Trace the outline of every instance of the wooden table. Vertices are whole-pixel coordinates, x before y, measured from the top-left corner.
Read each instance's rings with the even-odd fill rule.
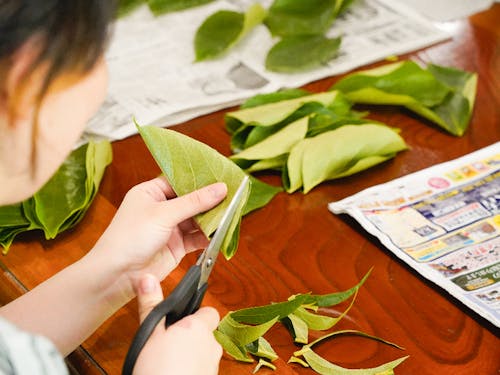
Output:
[[[407,355],[411,357],[395,370],[397,374],[500,374],[500,342],[497,329],[436,286],[420,276],[394,256],[349,217],[332,215],[327,209],[327,202],[341,199],[363,189],[463,155],[500,140],[500,3],[491,9],[466,20],[445,24],[453,34],[453,39],[402,57],[475,71],[479,74],[478,94],[472,122],[466,134],[460,138],[450,136],[428,122],[400,108],[370,108],[371,117],[402,129],[402,135],[411,148],[390,161],[354,176],[323,184],[306,195],[280,193],[269,205],[243,219],[238,253],[230,262],[221,259],[214,270],[205,303],[216,307],[222,315],[232,310],[284,300],[292,294],[304,292],[327,293],[350,288],[373,266],[373,272],[361,290],[353,308],[338,327],[356,329],[385,338],[407,348],[402,351],[360,338],[346,337],[322,346],[319,352],[335,363],[347,367],[371,367]],[[8,255],[1,258],[0,302],[5,302],[33,287],[87,252],[108,224],[127,190],[133,185],[159,175],[158,168],[138,135],[113,144],[114,161],[107,171],[99,194],[84,220],[77,228],[48,243],[36,235],[23,236],[11,249]],[[138,324],[135,300],[113,316],[69,358],[72,368],[82,374],[119,374],[124,356]],[[229,155],[229,136],[224,129],[222,111],[187,122],[175,128]],[[296,348],[284,328],[277,326],[266,336],[281,357],[276,374],[309,374],[314,372],[296,365],[287,365],[286,361]],[[254,367],[223,357],[220,374],[250,374]],[[194,255],[186,258],[164,282],[165,291],[171,290],[195,259]],[[339,77],[332,77],[306,86],[311,91],[327,90]],[[261,175],[262,180],[275,185],[280,183],[279,176]]]

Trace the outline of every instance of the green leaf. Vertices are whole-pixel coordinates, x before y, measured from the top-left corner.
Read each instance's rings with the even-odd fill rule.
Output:
[[[257,171],[268,170],[281,170],[286,164],[288,158],[288,154],[283,154],[276,157],[257,161],[250,161],[245,167],[241,166],[249,173],[252,173]],[[242,165],[242,160],[237,164]]]
[[[196,61],[200,61],[217,57],[234,45],[250,31],[254,27],[264,19],[266,12],[259,3],[255,3],[249,8],[245,14],[233,11],[223,10],[217,12],[208,17],[197,30],[194,43],[195,49]]]
[[[124,16],[132,12],[141,5],[147,2],[145,1],[147,0],[119,0],[118,3],[117,15],[119,18]]]
[[[294,342],[298,343],[307,344],[308,342],[308,333],[309,331],[308,326],[305,321],[295,314],[291,313],[286,317],[281,320],[281,321],[290,332],[294,338]]]
[[[284,190],[280,187],[275,187],[265,183],[250,175],[251,186],[248,200],[244,208],[243,212],[243,216],[268,204],[277,193],[278,193]]]
[[[283,73],[294,73],[313,69],[326,64],[336,56],[340,46],[341,38],[336,38],[330,39],[322,35],[314,35],[310,36],[293,36],[284,38],[275,44],[268,53],[265,64],[266,68],[271,71]]]
[[[326,106],[333,102],[339,92],[332,91],[309,95],[293,99],[269,103],[255,107],[242,109],[226,113],[226,122],[233,120],[237,122],[240,126],[229,126],[232,131],[246,124],[250,124],[256,126],[272,126],[286,119],[306,103],[314,102],[322,104]]]
[[[272,159],[284,154],[288,154],[294,145],[301,140],[305,138],[308,127],[308,117],[304,117],[296,121],[287,125],[279,131],[266,138],[262,141],[230,157],[234,161],[238,164],[238,160],[253,160]]]
[[[271,6],[265,22],[273,35],[278,36],[316,35],[325,33],[333,22],[335,15],[335,0],[275,0]]]
[[[231,339],[238,347],[243,347],[253,342],[266,333],[278,320],[277,316],[269,320],[257,325],[250,325],[241,323],[232,318],[231,314],[227,314],[220,322],[217,329]]]
[[[213,0],[147,0],[150,9],[155,15],[159,15],[164,13],[177,11],[206,4],[215,1]]]
[[[304,304],[312,304],[316,305],[320,307],[330,307],[336,305],[345,301],[357,292],[367,279],[371,273],[372,269],[370,269],[363,277],[358,284],[351,288],[345,291],[321,295],[309,295]]]
[[[285,100],[293,99],[309,95],[311,95],[311,92],[301,89],[285,89],[276,92],[264,94],[258,94],[246,100],[240,107],[240,109],[253,108],[265,104],[273,103]]]
[[[228,190],[225,200],[210,211],[197,215],[195,219],[204,233],[208,236],[215,232],[226,209],[244,177],[245,173],[237,166],[227,158],[212,148],[200,142],[178,132],[153,126],[138,126],[139,132],[151,153],[170,183],[173,189],[178,196],[184,195],[200,188],[216,182],[222,182],[226,183]],[[250,190],[248,188],[233,220],[225,240],[220,250],[228,260],[234,253],[237,243],[239,224]]]
[[[263,337],[259,337],[259,338],[251,343],[246,345],[248,352],[258,357],[267,359],[271,361],[278,359],[278,356],[267,340]]]
[[[262,367],[267,367],[273,370],[276,370],[276,366],[270,362],[264,359],[259,359],[258,363],[252,373],[254,374],[258,372]]]
[[[32,197],[19,204],[0,208],[0,244],[4,247],[3,251],[5,255],[16,235],[25,231],[37,229],[43,230],[47,239],[55,238],[59,233],[74,226],[82,219],[96,194],[106,166],[111,162],[112,149],[108,140],[96,143],[92,142],[81,146],[72,152],[49,181]]]
[[[234,342],[230,337],[218,330],[213,331],[215,337],[218,342],[222,347],[230,356],[239,361],[252,363],[254,361],[247,353],[246,349],[240,347],[236,344]]]
[[[266,322],[275,317],[278,319],[282,319],[295,311],[300,306],[301,306],[309,295],[299,295],[288,301],[270,304],[258,307],[254,307],[240,310],[230,313],[231,318],[240,323],[255,324],[260,324]]]
[[[408,357],[403,357],[380,366],[374,368],[364,369],[349,369],[338,366],[326,360],[317,354],[312,349],[312,347],[325,341],[339,336],[348,335],[353,335],[360,336],[381,342],[399,349],[404,349],[393,343],[378,337],[354,330],[344,330],[330,333],[308,344],[303,346],[301,350],[294,352],[294,356],[297,357],[302,356],[311,368],[320,374],[325,375],[337,374],[342,375],[349,375],[353,374],[360,375],[384,375],[393,374],[393,369]]]
[[[335,130],[326,132],[311,138],[307,138],[295,145],[292,149],[288,159],[286,171],[289,175],[284,181],[288,184],[284,187],[289,192],[297,190],[302,182],[304,194],[308,192],[315,186],[324,181],[351,175],[395,156],[396,153],[407,148],[403,139],[391,128],[376,124],[367,124],[363,125],[345,125]]]
[[[470,121],[475,100],[477,81],[477,74],[430,64],[425,71],[412,61],[404,61],[353,74],[346,77],[332,87],[343,92],[351,100],[358,103],[401,105],[435,123],[450,133],[457,136],[463,135]]]
[[[335,84],[333,88],[341,91],[351,100],[355,102],[360,102],[372,104],[404,104],[411,103],[416,101],[426,106],[436,105],[442,102],[451,89],[439,81],[429,72],[423,69],[414,62],[409,60],[386,65],[382,67],[358,72],[347,76]],[[372,91],[378,95],[368,95],[369,91],[358,93],[358,91],[367,88],[372,88],[378,91]]]
[[[393,369],[409,357],[406,356],[374,368],[360,369],[350,369],[339,366],[329,362],[311,350],[303,352],[303,357],[313,370],[322,375],[393,375],[394,373]]]

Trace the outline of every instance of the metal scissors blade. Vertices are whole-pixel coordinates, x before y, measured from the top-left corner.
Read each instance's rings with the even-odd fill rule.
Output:
[[[198,286],[199,289],[206,283],[215,263],[221,247],[230,227],[230,225],[237,210],[245,196],[246,187],[249,183],[249,177],[245,176],[232,199],[225,212],[218,227],[209,244],[197,261],[197,265],[200,265],[201,269],[201,274]]]

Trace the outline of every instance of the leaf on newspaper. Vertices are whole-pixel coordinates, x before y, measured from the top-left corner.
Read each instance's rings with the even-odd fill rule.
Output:
[[[285,37],[274,45],[268,53],[265,63],[266,69],[276,72],[285,73],[294,73],[313,69],[325,65],[337,55],[341,40],[340,38],[328,38],[322,35],[313,35],[311,36],[301,36]]]
[[[111,161],[112,154],[110,142],[102,141],[97,143],[91,142],[81,146],[72,152],[49,181],[32,197],[22,203],[9,206],[0,207],[0,245],[4,248],[3,252],[6,254],[15,236],[22,232],[37,229],[43,230],[47,239],[55,238],[58,234],[76,225],[83,217],[96,195],[106,167]]]
[[[402,105],[433,122],[452,134],[458,136],[463,135],[469,123],[474,103],[477,81],[477,75],[472,73],[434,65],[429,65],[427,71],[411,61],[405,61],[383,66],[378,68],[362,71],[349,75],[335,84],[332,88],[342,91],[351,100],[357,103]]]
[[[342,3],[342,1],[330,0],[275,0],[269,9],[269,13],[266,19],[266,24],[273,35],[283,37],[287,36],[308,35],[316,35],[325,33],[331,25],[336,15],[335,11],[336,3]]]
[[[215,1],[213,0],[147,0],[149,7],[153,13],[153,14],[158,15],[169,12],[172,12],[181,10],[206,4]]]
[[[233,11],[223,10],[217,12],[208,17],[197,30],[194,43],[195,49],[196,61],[200,61],[217,57],[229,49],[248,33],[252,28],[261,23],[265,16],[266,11],[259,3],[255,3],[249,8],[245,14]]]

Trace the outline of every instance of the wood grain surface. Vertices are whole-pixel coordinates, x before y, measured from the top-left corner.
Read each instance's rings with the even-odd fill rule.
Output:
[[[320,346],[318,352],[337,364],[347,367],[372,367],[406,355],[411,356],[396,369],[396,374],[433,375],[437,374],[474,375],[500,374],[500,341],[497,329],[435,285],[427,281],[398,259],[347,216],[334,216],[327,209],[327,203],[341,199],[368,187],[459,157],[500,140],[500,3],[489,10],[468,19],[443,24],[454,36],[449,40],[402,57],[426,63],[431,62],[477,72],[479,76],[477,100],[470,128],[463,137],[458,138],[447,134],[429,122],[398,107],[362,107],[370,111],[370,117],[401,129],[401,134],[412,149],[399,154],[396,158],[357,175],[322,184],[306,195],[281,193],[266,207],[243,218],[238,252],[230,262],[220,258],[215,268],[204,304],[215,306],[222,316],[232,310],[285,300],[292,294],[305,292],[328,293],[350,288],[373,266],[373,272],[359,293],[353,308],[337,329],[356,329],[385,338],[406,348],[400,350],[361,338],[343,337]],[[134,185],[158,175],[160,171],[140,138],[134,136],[113,144],[114,160],[105,175],[99,194],[83,221],[74,229],[49,242],[39,235],[25,234],[12,247],[8,255],[0,258],[0,302],[5,302],[33,287],[82,256],[89,250],[108,224],[126,192]],[[74,371],[83,374],[119,374],[124,356],[138,324],[136,304],[134,300],[113,316],[68,359]],[[224,128],[222,111],[189,121],[173,128],[211,146],[226,155],[230,154],[229,137]],[[275,374],[313,374],[311,370],[285,363],[296,348],[284,327],[276,325],[266,336],[280,356]],[[250,374],[254,367],[223,357],[219,374]],[[172,289],[195,259],[192,253],[163,283],[166,294]],[[312,83],[305,88],[315,91],[327,90],[339,76]],[[259,178],[274,185],[280,185],[279,175],[261,174]],[[348,304],[344,304],[326,312],[333,315],[339,314]],[[262,374],[272,373],[264,368]]]

